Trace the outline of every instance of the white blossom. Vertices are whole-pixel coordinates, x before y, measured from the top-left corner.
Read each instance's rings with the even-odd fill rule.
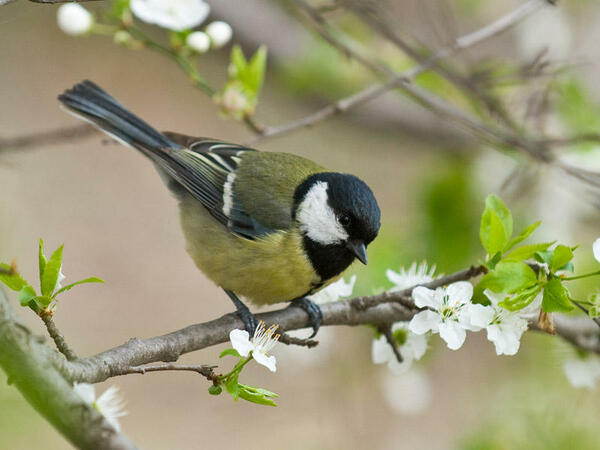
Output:
[[[190,29],[199,25],[206,19],[210,12],[210,6],[202,0],[131,0],[130,6],[134,15],[142,21],[175,31],[180,31]]]
[[[390,291],[394,292],[403,290],[420,284],[424,284],[433,281],[436,268],[435,265],[429,268],[427,262],[424,261],[419,264],[413,262],[407,271],[403,266],[398,273],[389,269],[386,272],[387,279],[395,285]]]
[[[326,287],[320,291],[308,297],[314,302],[320,304],[328,303],[338,301],[342,297],[347,297],[351,296],[353,291],[356,280],[356,275],[353,275],[347,284],[343,278],[342,278]]]
[[[83,400],[85,402],[93,407],[101,413],[105,418],[117,431],[121,430],[118,418],[128,414],[123,409],[124,405],[123,400],[118,393],[118,389],[115,385],[110,387],[101,395],[96,400],[94,386],[88,383],[75,383],[73,387],[75,391]]]
[[[186,39],[186,45],[195,51],[199,53],[205,53],[210,47],[210,40],[207,34],[200,31],[196,31],[189,34]]]
[[[565,361],[563,368],[565,375],[572,386],[578,388],[583,388],[594,389],[600,377],[600,359],[593,356],[588,356],[584,358],[578,357],[569,358]]]
[[[223,47],[225,45],[231,40],[233,32],[231,27],[228,23],[221,21],[216,21],[209,24],[205,29],[206,33],[210,38],[214,47],[217,48]]]
[[[600,238],[599,238],[595,240],[592,247],[593,251],[594,258],[599,262],[600,262]]]
[[[77,3],[67,3],[60,6],[57,11],[57,22],[60,29],[65,33],[74,36],[85,34],[90,30],[93,24],[93,16],[84,7]]]
[[[398,375],[405,372],[411,367],[414,360],[419,360],[425,354],[427,347],[427,337],[424,335],[419,335],[409,331],[409,322],[398,322],[393,324],[391,329],[393,338],[398,346],[399,351],[403,359],[402,363],[398,361],[391,346],[383,335],[378,338],[373,340],[371,353],[373,364],[379,364],[387,363],[387,367],[393,374]]]
[[[277,325],[272,325],[266,329],[264,322],[261,321],[256,329],[253,337],[249,340],[249,334],[246,330],[235,329],[230,332],[230,340],[233,347],[241,356],[246,357],[251,353],[254,360],[258,363],[266,367],[272,372],[276,372],[276,358],[268,353],[278,341],[280,335],[275,333],[278,327]]]
[[[466,337],[466,330],[478,331],[480,329],[471,325],[468,315],[468,309],[464,306],[469,305],[473,292],[473,286],[468,281],[460,281],[443,288],[438,288],[434,290],[419,286],[413,290],[412,295],[416,306],[420,308],[430,308],[415,315],[410,322],[409,330],[417,334],[424,334],[428,332],[439,333],[441,338],[447,343],[448,348],[456,350],[462,346]]]
[[[387,406],[394,412],[401,415],[415,415],[423,412],[430,406],[432,399],[432,388],[431,383],[426,374],[419,369],[416,368],[398,376],[386,374],[380,384],[381,391]]]
[[[518,311],[511,311],[499,306],[499,303],[506,299],[508,295],[491,291],[487,289],[483,292],[491,302],[491,306],[486,306],[479,304],[472,304],[468,306],[469,312],[469,320],[473,326],[487,329],[487,339],[494,343],[497,355],[513,355],[517,353],[520,346],[520,339],[523,333],[527,330],[528,323],[524,316],[526,312]]]

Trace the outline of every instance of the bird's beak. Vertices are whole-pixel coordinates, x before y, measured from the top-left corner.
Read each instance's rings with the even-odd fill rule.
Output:
[[[356,257],[361,262],[366,265],[367,263],[367,258],[366,247],[363,241],[357,240],[350,240],[346,242],[346,246]]]

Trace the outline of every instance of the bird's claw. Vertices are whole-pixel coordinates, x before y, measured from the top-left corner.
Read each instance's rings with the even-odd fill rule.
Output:
[[[321,325],[322,317],[322,313],[321,309],[317,304],[306,298],[303,297],[292,300],[290,306],[298,307],[304,310],[308,315],[313,329],[313,333],[308,339],[315,337]]]

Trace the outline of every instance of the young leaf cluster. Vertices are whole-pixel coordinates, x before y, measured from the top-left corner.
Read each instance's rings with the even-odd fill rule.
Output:
[[[32,285],[13,270],[8,273],[0,273],[0,281],[4,283],[7,287],[17,292],[21,306],[29,307],[37,313],[45,310],[52,311],[55,309],[57,296],[62,293],[69,290],[78,285],[86,283],[103,283],[103,280],[96,277],[90,277],[61,287],[60,283],[62,275],[61,271],[63,254],[63,245],[56,249],[48,259],[44,253],[44,246],[42,238],[39,242],[38,260],[40,289],[39,294]],[[12,267],[7,264],[0,262],[0,267],[5,269]]]
[[[507,297],[500,305],[511,311],[518,311],[529,305],[542,292],[542,308],[544,312],[568,312],[574,308],[571,296],[565,284],[564,272],[573,272],[574,268],[572,261],[576,247],[570,247],[552,242],[519,245],[531,236],[541,222],[534,223],[526,227],[517,236],[513,237],[513,215],[501,199],[494,195],[488,195],[480,225],[480,240],[487,253],[487,258],[484,264],[488,272],[477,285],[475,295],[479,301],[485,301],[482,293],[486,288],[498,293],[504,293]]]

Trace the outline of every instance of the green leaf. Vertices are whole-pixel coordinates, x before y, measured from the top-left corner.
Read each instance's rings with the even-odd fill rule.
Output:
[[[232,47],[231,56],[231,61],[230,72],[229,74],[231,79],[238,79],[240,74],[246,70],[247,64],[245,57],[242,50],[240,46],[236,44]]]
[[[41,286],[42,295],[47,296],[51,296],[55,289],[59,274],[62,264],[62,259],[63,249],[64,245],[61,245],[52,255],[49,261],[47,262],[42,279]]]
[[[280,396],[279,395],[271,391],[265,389],[247,385],[240,385],[243,386],[247,390],[254,393],[258,393],[266,396],[278,398]]]
[[[480,232],[480,238],[483,246],[490,255],[500,252],[505,245],[508,239],[504,226],[495,211],[487,208],[482,217]]]
[[[596,306],[591,306],[588,311],[589,317],[593,319],[596,318],[600,317],[600,307]]]
[[[238,374],[236,373],[229,377],[225,383],[225,387],[228,393],[233,397],[235,401],[237,401],[239,396],[239,390],[240,392],[238,381]]]
[[[234,356],[240,358],[241,358],[241,356],[238,352],[237,350],[233,349],[229,348],[231,349],[226,349],[221,352],[219,356],[219,358],[223,358],[225,356]]]
[[[516,293],[537,283],[537,277],[535,273],[527,264],[517,261],[502,261],[496,265],[494,270],[487,273],[476,286],[474,294],[474,300],[481,302],[486,302],[483,292],[486,288],[496,292],[510,294]]]
[[[553,251],[551,250],[547,250],[545,251],[539,251],[535,252],[534,257],[535,260],[543,264],[547,264],[550,265],[553,257]]]
[[[25,285],[19,292],[18,297],[19,301],[22,306],[29,306],[29,302],[37,296],[37,294],[34,288],[29,285]]]
[[[558,278],[553,278],[545,285],[544,289],[542,305],[543,311],[548,313],[555,312],[569,312],[574,308],[571,302],[568,290]]]
[[[101,279],[96,277],[90,277],[70,284],[63,287],[57,291],[56,291],[52,297],[56,297],[59,294],[63,292],[67,291],[71,289],[75,286],[88,283],[104,283],[104,280]]]
[[[556,242],[552,242],[533,244],[520,246],[513,250],[505,256],[504,260],[512,260],[521,261],[533,258],[536,252],[543,252],[548,248]]]
[[[37,296],[32,299],[32,300],[40,306],[44,308],[48,307],[52,301],[52,300],[53,299],[48,296]]]
[[[39,273],[40,285],[41,285],[43,278],[44,271],[47,264],[47,260],[44,254],[44,244],[43,239],[40,238],[39,243],[38,257],[39,263]]]
[[[253,403],[265,405],[270,406],[278,406],[270,397],[277,397],[277,395],[270,395],[275,393],[269,391],[244,385],[239,383],[239,397],[245,400]],[[266,394],[267,391],[270,394]]]
[[[517,236],[509,241],[504,248],[502,252],[506,252],[513,248],[516,245],[525,240],[538,228],[542,221],[538,221],[528,226]]]
[[[19,291],[29,284],[26,280],[25,280],[17,273],[12,273],[12,268],[10,264],[0,263],[0,268],[9,273],[4,273],[0,272],[0,282],[4,283],[10,289],[15,291]]]
[[[550,268],[552,270],[557,270],[563,267],[569,263],[573,258],[573,251],[568,247],[564,245],[558,245],[554,250],[553,256],[551,261]]]
[[[248,67],[247,86],[255,95],[258,95],[262,87],[266,70],[267,52],[267,48],[264,46],[260,46],[251,59]]]
[[[480,225],[480,239],[483,246],[490,256],[503,249],[512,235],[513,227],[513,222],[512,215],[500,198],[491,193],[486,199],[484,212],[483,212]]]
[[[535,298],[541,290],[541,286],[537,285],[532,287],[525,290],[519,294],[513,297],[509,297],[499,303],[499,307],[500,306],[511,311],[518,311],[524,308],[530,304]]]

